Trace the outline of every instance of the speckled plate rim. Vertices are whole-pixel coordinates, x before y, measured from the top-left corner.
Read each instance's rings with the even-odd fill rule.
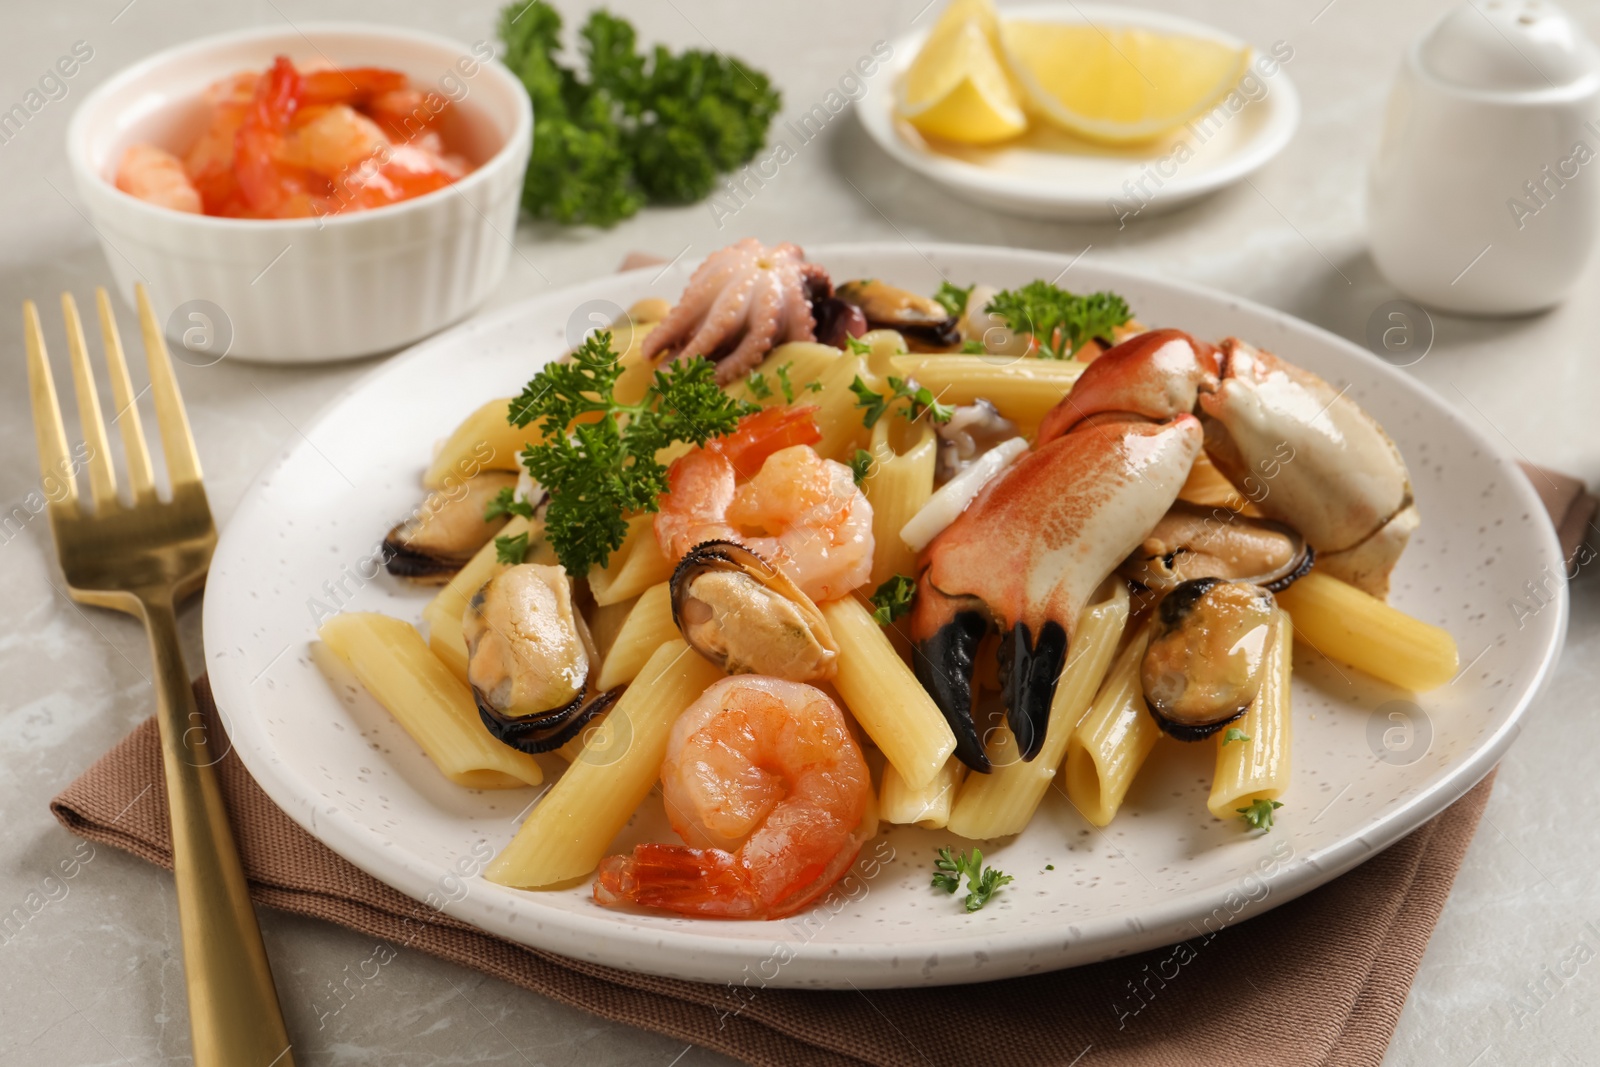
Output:
[[[1522,716],[1549,678],[1567,630],[1568,598],[1563,584],[1549,610],[1536,615],[1538,662],[1499,727],[1470,747],[1437,780],[1329,846],[1302,853],[1258,875],[1266,890],[1256,899],[1240,897],[1238,878],[1187,890],[1130,914],[1102,915],[1074,921],[1069,937],[1061,929],[1027,928],[993,935],[788,945],[787,965],[761,984],[777,987],[884,988],[991,980],[1095,962],[1182,940],[1172,933],[1225,908],[1235,923],[1295,898],[1369,858],[1442,811],[1486,775],[1520,732]],[[414,899],[427,900],[454,872],[345,813],[278,757],[269,737],[257,725],[260,693],[244,664],[224,651],[245,638],[251,624],[248,582],[214,580],[207,592],[204,635],[212,687],[230,725],[233,748],[265,793],[303,828],[359,868]],[[508,940],[625,970],[709,982],[736,981],[750,964],[770,957],[781,928],[769,923],[709,924],[705,935],[691,929],[632,929],[599,908],[593,915],[540,907],[537,894],[510,890],[473,878],[474,891],[439,910]],[[614,300],[656,267],[566,287],[457,326],[389,360],[334,398],[312,425],[259,474],[220,536],[216,561],[249,563],[252,531],[273,520],[262,491],[278,470],[311,450],[320,425],[378,381],[409,371],[488,328],[565,314],[586,300]],[[1432,417],[1446,421],[1483,455],[1526,511],[1544,512],[1535,489],[1494,441],[1424,387],[1350,342],[1277,310],[1197,285],[1096,264],[1096,284],[1127,285],[1217,305],[1240,319],[1241,332],[1264,327],[1338,349],[1376,383],[1399,390]],[[998,260],[1052,277],[1073,263],[1067,256],[995,247],[931,244],[918,247],[915,259],[935,261],[962,276],[984,277],[984,263]],[[808,257],[823,264],[836,257],[872,259],[909,256],[902,243],[814,247]],[[1551,524],[1539,522],[1528,534],[1526,564],[1558,566],[1563,558]],[[663,274],[652,288],[659,293],[675,292],[694,265],[688,263]],[[899,967],[899,957],[911,953],[941,962],[931,970]],[[727,936],[726,927],[750,927],[752,936]]]
[[[1120,183],[1073,185],[996,170],[910,143],[897,127],[895,112],[896,86],[933,27],[929,26],[894,39],[888,69],[869,81],[856,109],[862,125],[874,142],[899,163],[969,199],[1009,212],[1040,217],[1082,220],[1115,219],[1107,201],[1129,196]],[[1234,184],[1272,160],[1288,145],[1300,122],[1299,96],[1289,75],[1280,67],[1270,80],[1269,91],[1257,104],[1269,112],[1252,139],[1239,147],[1224,161],[1193,174],[1180,174],[1165,180],[1143,211],[1155,215]],[[1045,3],[1000,9],[1002,17],[1068,22],[1099,21],[1186,33],[1244,45],[1243,41],[1219,29],[1193,19],[1145,8],[1084,4]],[[1141,164],[1130,161],[1130,174]]]

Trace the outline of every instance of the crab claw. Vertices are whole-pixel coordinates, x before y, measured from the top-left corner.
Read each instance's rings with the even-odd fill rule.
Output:
[[[1031,760],[1037,755],[1045,740],[1054,692],[1066,659],[1067,633],[1060,623],[1050,619],[1044,623],[1035,642],[1026,624],[1017,622],[1002,640],[999,652],[999,673],[1007,711],[1007,724],[1016,740],[1023,760]]]
[[[1316,551],[1318,568],[1381,598],[1387,595],[1390,574],[1418,521],[1407,470],[1396,446],[1371,415],[1320,376],[1231,337],[1223,342],[1219,382],[1213,391],[1203,392],[1197,401],[1205,422],[1207,452],[1219,469],[1267,515],[1294,526]]]
[[[913,633],[927,635],[915,643],[914,673],[951,726],[957,742],[955,754],[967,766],[985,773],[992,769],[972,714],[972,682],[978,647],[991,628],[987,611],[975,597],[949,597],[930,583],[926,566],[919,576],[911,623]]]
[[[1035,756],[1044,742],[1050,706],[1078,617],[1103,580],[1150,534],[1175,499],[1202,445],[1200,421],[1186,412],[1160,424],[1135,418],[1093,420],[1032,450],[986,486],[962,514],[924,549],[918,595],[910,621],[918,675],[958,736],[957,756],[977,772],[991,769],[972,718],[972,668],[978,642],[994,626],[1004,635],[1001,656],[1007,719],[1025,760]]]

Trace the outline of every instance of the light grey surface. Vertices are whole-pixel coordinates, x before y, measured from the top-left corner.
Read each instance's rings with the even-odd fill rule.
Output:
[[[1445,9],[1443,3],[1314,0],[1161,4],[1213,22],[1262,46],[1284,39],[1306,112],[1301,131],[1283,156],[1248,184],[1171,215],[1130,221],[1128,227],[1042,224],[976,210],[891,165],[844,113],[745,203],[650,211],[607,232],[524,226],[498,304],[611,269],[633,248],[697,258],[739,236],[815,243],[856,239],[959,240],[1066,251],[1209,284],[1272,304],[1359,340],[1373,311],[1395,296],[1364,254],[1362,168],[1375,142],[1389,77],[1406,42]],[[69,881],[46,881],[81,846],[49,817],[46,801],[152,710],[144,636],[127,618],[77,608],[62,596],[44,519],[0,525],[0,857],[0,917],[34,898],[48,903],[0,939],[0,1065],[187,1062],[187,1024],[170,879],[144,864],[102,847]],[[1509,757],[1408,1000],[1387,1063],[1479,1065],[1588,1062],[1600,989],[1600,887],[1591,874],[1600,838],[1591,754],[1600,747],[1594,665],[1600,649],[1600,594],[1587,572],[1575,581],[1569,648]],[[10,107],[79,39],[91,42],[94,59],[0,151],[0,188],[5,192],[0,272],[0,521],[38,486],[17,309],[23,297],[39,299],[58,357],[63,347],[55,294],[67,288],[84,301],[109,272],[70,191],[60,142],[75,98],[117,69],[171,43],[237,26],[329,18],[396,20],[473,42],[492,33],[493,7],[482,3],[174,3],[168,0],[98,0],[90,4],[17,7],[0,42],[0,109]],[[598,1019],[405,949],[344,1003],[332,991],[374,952],[368,940],[325,924],[267,912],[262,919],[301,1064],[621,1063],[655,1065],[728,1062],[709,1052]],[[1594,410],[1600,406],[1600,376],[1592,371],[1597,263],[1572,302],[1542,317],[1486,323],[1437,315],[1434,349],[1411,371],[1523,457],[1600,481]],[[770,72],[785,91],[785,118],[810,110],[873,43],[905,31],[923,0],[868,5],[827,0],[780,4],[614,3],[647,41],[723,48]],[[212,368],[180,367],[215,513],[225,524],[249,479],[330,397],[374,364],[282,371],[226,361]],[[200,664],[198,609],[183,620],[191,665]],[[1600,6],[1573,5],[1590,32],[1600,31]]]

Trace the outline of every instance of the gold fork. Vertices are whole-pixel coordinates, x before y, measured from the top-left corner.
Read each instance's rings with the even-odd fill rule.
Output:
[[[213,767],[213,759],[180,650],[174,608],[203,585],[216,538],[192,435],[164,340],[143,285],[135,289],[152,394],[172,491],[170,503],[158,499],[150,457],[107,291],[97,289],[97,306],[131,490],[131,507],[120,502],[101,409],[77,307],[69,292],[61,299],[84,440],[79,461],[87,465],[93,513],[83,510],[37,311],[31,300],[23,308],[32,406],[42,475],[65,489],[52,495],[48,516],[71,597],[78,602],[130,613],[142,620],[150,636],[194,1056],[197,1067],[292,1067],[293,1061],[267,958]]]

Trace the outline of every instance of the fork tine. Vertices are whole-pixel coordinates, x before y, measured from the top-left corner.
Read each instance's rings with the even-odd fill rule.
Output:
[[[42,479],[51,507],[73,513],[77,510],[77,490],[58,399],[50,367],[37,308],[32,300],[26,300],[23,306],[31,401]],[[52,482],[63,486],[59,494],[51,491]]]
[[[61,300],[66,327],[73,375],[77,396],[81,429],[89,451],[88,462],[91,493],[97,511],[104,511],[116,504],[116,479],[95,383],[80,319],[75,301],[70,293],[63,293]]]
[[[157,321],[145,286],[138,283],[135,288],[143,342],[146,354],[156,414],[164,449],[169,477],[174,490],[189,483],[199,483],[201,479],[200,465],[191,430],[179,391],[164,336]]]
[[[143,432],[141,419],[118,329],[106,289],[100,286],[96,291],[96,299],[104,346],[118,414],[113,419],[119,426],[135,505],[155,501],[155,489],[151,459]]]

